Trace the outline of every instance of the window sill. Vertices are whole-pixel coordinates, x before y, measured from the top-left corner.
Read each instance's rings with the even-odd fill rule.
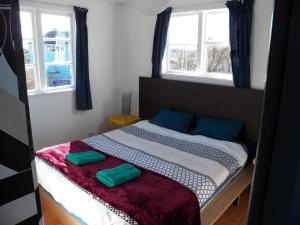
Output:
[[[228,77],[228,78],[225,77],[219,74],[195,74],[181,73],[167,72],[162,74],[162,78],[174,80],[186,81],[193,82],[203,83],[217,85],[230,86],[234,87],[233,80]]]
[[[40,91],[36,91],[32,92],[28,91],[28,95],[29,97],[40,96],[44,96],[56,94],[60,94],[64,93],[71,92],[75,91],[75,87],[70,87],[68,88],[60,89],[50,90]]]

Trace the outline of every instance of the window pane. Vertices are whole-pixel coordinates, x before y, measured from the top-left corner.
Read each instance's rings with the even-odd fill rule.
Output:
[[[169,44],[197,44],[198,42],[198,21],[199,23],[198,15],[188,15],[186,16],[175,16],[171,17],[170,21],[169,30]]]
[[[27,88],[28,90],[32,90],[36,89],[36,83],[35,68],[33,67],[27,66],[25,67],[26,71],[26,78]]]
[[[170,48],[169,57],[169,68],[170,70],[189,71],[196,71],[197,67],[197,45],[172,45],[168,48]]]
[[[26,39],[32,39],[33,37],[32,19],[32,16],[30,12],[26,12],[22,11],[23,12],[20,12],[21,25],[22,31],[22,37]]]
[[[170,70],[182,70],[184,67],[184,48],[179,46],[175,47],[175,46],[171,47],[170,46],[169,63]]]
[[[70,38],[71,22],[70,17],[66,16],[55,15],[47,14],[43,14],[41,15],[42,25],[42,33],[44,38]]]
[[[68,65],[46,65],[46,70],[48,87],[55,87],[60,86],[71,85],[72,83],[72,65],[70,64],[66,64]]]
[[[41,14],[42,24],[43,44],[45,68],[47,83],[47,87],[56,87],[61,86],[72,85],[72,67],[71,42],[68,40],[71,40],[71,18],[68,16],[55,15],[47,14]]]
[[[44,55],[45,63],[62,62],[70,62],[71,60],[71,46],[70,42],[66,41],[57,40],[53,39],[54,40],[50,40],[44,41]]]
[[[196,71],[197,67],[197,46],[186,46],[186,55],[187,67],[187,71]]]
[[[25,40],[27,41],[23,41],[23,45],[24,55],[25,64],[34,64],[34,56],[33,41],[31,41]]]
[[[207,72],[212,73],[232,73],[231,63],[230,54],[230,48],[227,46],[211,45],[207,45]]]
[[[206,33],[205,31],[206,37],[206,41],[229,43],[229,14],[228,10],[224,11],[220,11],[210,12],[208,11],[206,14]]]

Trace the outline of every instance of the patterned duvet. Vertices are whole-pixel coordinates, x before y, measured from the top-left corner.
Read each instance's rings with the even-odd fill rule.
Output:
[[[144,168],[158,173],[178,182],[192,190],[197,196],[202,209],[219,187],[229,178],[235,175],[245,164],[247,160],[247,153],[240,144],[212,139],[202,136],[194,136],[180,133],[154,125],[146,121],[142,121],[137,124],[116,130],[84,140],[84,142],[109,154],[140,166]]]

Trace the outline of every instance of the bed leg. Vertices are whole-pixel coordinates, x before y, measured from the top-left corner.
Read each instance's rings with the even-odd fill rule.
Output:
[[[240,196],[233,202],[232,206],[233,205],[236,207],[238,207],[240,203]]]

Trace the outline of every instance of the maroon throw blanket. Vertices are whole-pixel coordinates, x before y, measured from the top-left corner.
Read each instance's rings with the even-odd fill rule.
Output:
[[[44,149],[37,152],[36,156],[46,162],[51,166],[62,173],[66,178],[72,181],[82,188],[86,190],[96,197],[102,200],[118,210],[126,214],[140,225],[200,225],[200,207],[196,195],[191,191],[182,185],[168,178],[144,169],[137,167],[142,171],[142,175],[137,179],[113,188],[108,188],[96,179],[96,173],[100,170],[109,169],[121,165],[124,161],[106,154],[107,160],[100,162],[83,166],[77,166],[73,165],[64,159],[65,154],[92,150],[96,150],[81,141],[75,141],[73,142],[64,144]]]

